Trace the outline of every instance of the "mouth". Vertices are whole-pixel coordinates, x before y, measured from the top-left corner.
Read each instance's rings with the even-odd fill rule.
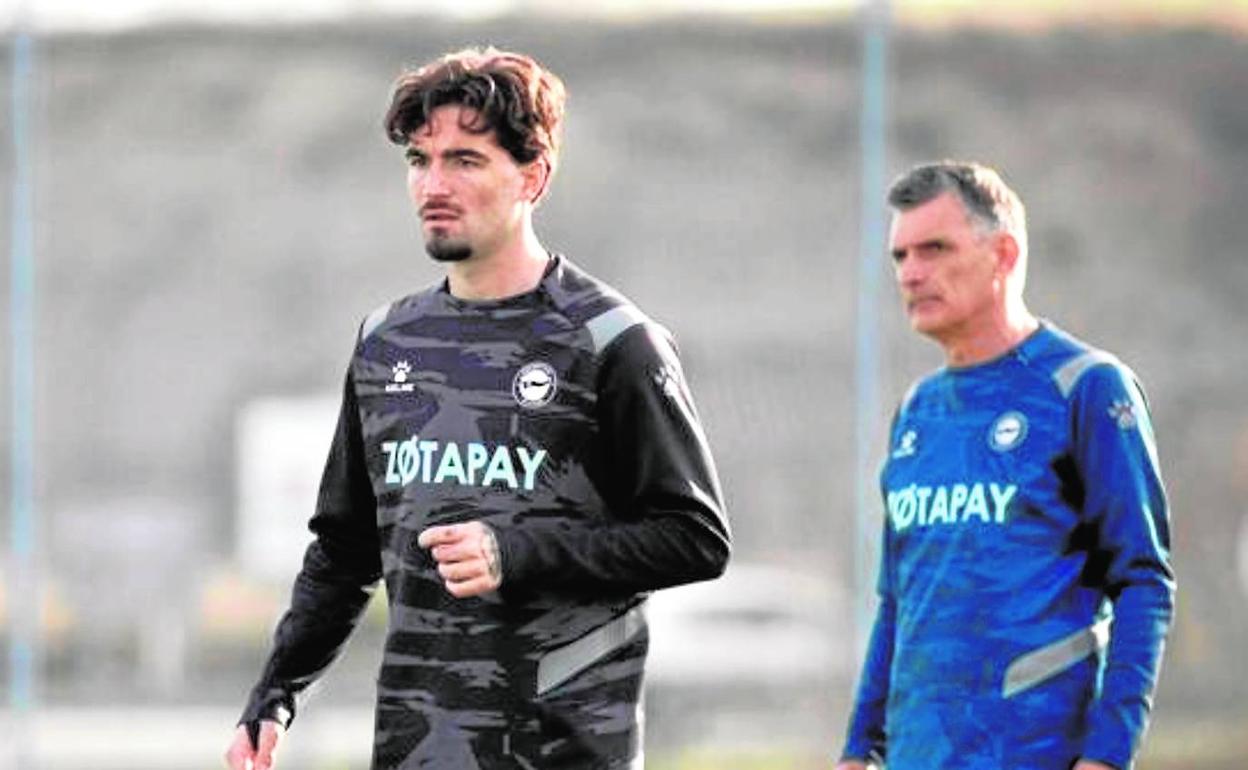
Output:
[[[427,225],[443,225],[458,220],[460,212],[453,207],[441,205],[435,206],[426,206],[421,208],[420,215],[423,223]]]
[[[921,312],[924,308],[929,307],[939,302],[939,298],[934,296],[919,296],[906,299],[906,308],[908,313]]]

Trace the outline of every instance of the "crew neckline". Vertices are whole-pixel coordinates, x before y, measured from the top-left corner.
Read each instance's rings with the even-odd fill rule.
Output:
[[[460,298],[452,294],[449,287],[449,276],[444,276],[439,287],[439,292],[447,302],[458,309],[469,310],[487,310],[516,305],[526,305],[541,298],[545,293],[545,284],[562,260],[562,255],[548,251],[547,264],[538,282],[532,288],[520,293],[499,298],[477,299]]]
[[[1038,327],[1016,344],[996,356],[984,361],[963,366],[945,365],[943,370],[951,374],[969,374],[984,369],[990,368],[1010,359],[1029,360],[1043,343],[1043,339],[1053,330],[1051,325],[1045,318],[1038,318]]]

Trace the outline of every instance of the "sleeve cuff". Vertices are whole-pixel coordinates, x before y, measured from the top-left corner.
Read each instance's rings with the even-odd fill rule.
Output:
[[[290,694],[279,688],[269,687],[254,691],[238,723],[243,724],[267,720],[278,722],[285,729],[289,727],[295,716],[295,706],[294,699]]]

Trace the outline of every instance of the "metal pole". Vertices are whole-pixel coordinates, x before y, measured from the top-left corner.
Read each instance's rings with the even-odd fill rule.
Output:
[[[882,267],[880,260],[885,248],[885,230],[883,210],[887,137],[886,121],[889,0],[865,0],[862,12],[862,37],[860,138],[861,166],[860,236],[858,267],[856,328],[856,483],[854,558],[855,638],[859,661],[863,657],[873,620],[875,591],[873,579],[878,551],[876,534],[879,530],[879,502],[873,462],[873,449],[881,444],[879,384],[879,286]]]
[[[12,577],[7,590],[11,619],[9,669],[11,721],[10,751],[16,770],[34,767],[32,725],[36,696],[39,602],[36,557],[37,536],[33,473],[34,347],[34,267],[32,141],[30,133],[30,90],[35,44],[24,23],[21,7],[14,22],[12,50],[11,124],[13,167],[11,211],[10,352],[11,399],[10,484],[10,544]]]

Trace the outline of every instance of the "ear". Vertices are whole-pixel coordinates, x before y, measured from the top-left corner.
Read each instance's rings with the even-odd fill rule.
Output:
[[[1019,244],[1012,234],[1005,232],[998,232],[993,234],[993,252],[996,258],[997,272],[1003,277],[1011,275],[1015,270],[1019,262],[1020,252]]]
[[[525,198],[535,206],[539,203],[546,193],[551,176],[551,166],[548,158],[541,155],[529,163],[521,167],[523,179],[522,193]]]

